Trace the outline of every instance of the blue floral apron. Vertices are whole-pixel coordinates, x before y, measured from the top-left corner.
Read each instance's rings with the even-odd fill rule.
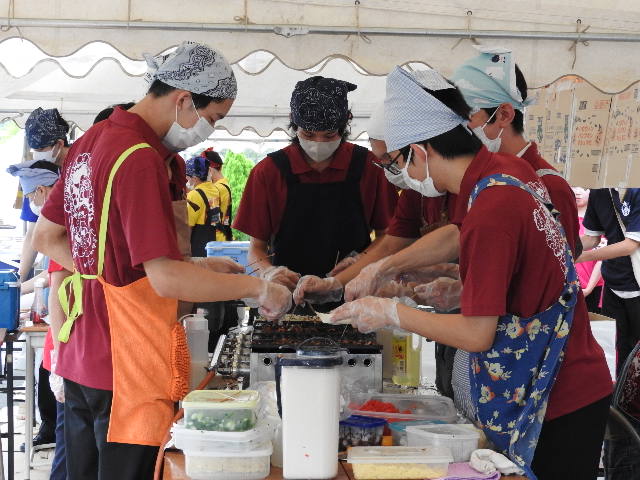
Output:
[[[531,465],[544,419],[549,396],[564,356],[564,349],[572,323],[579,284],[571,252],[562,228],[556,220],[558,212],[529,187],[516,178],[501,173],[481,179],[476,185],[469,199],[469,210],[477,197],[485,188],[505,185],[518,187],[528,192],[547,207],[561,231],[564,239],[564,258],[566,266],[565,286],[557,302],[546,310],[529,318],[523,318],[513,315],[499,316],[495,340],[490,350],[483,352],[470,354],[471,380],[471,395],[476,403],[477,419],[489,440],[523,470],[529,479],[535,480]]]

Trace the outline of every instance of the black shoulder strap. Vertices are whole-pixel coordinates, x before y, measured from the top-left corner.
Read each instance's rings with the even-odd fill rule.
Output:
[[[290,163],[289,159],[287,155],[283,149],[273,152],[267,155],[272,158],[276,166],[280,171],[288,185],[296,183],[300,183],[298,179],[292,172]]]
[[[206,225],[210,224],[211,220],[211,209],[209,205],[209,201],[204,192],[200,189],[196,188],[195,191],[197,191],[200,195],[204,203],[205,209],[205,219],[204,224]]]
[[[354,144],[352,154],[351,160],[349,168],[347,175],[347,181],[359,182],[362,176],[366,163],[369,150],[361,146]]]
[[[229,203],[226,211],[223,218],[229,217],[230,221],[231,224],[232,222],[232,196],[230,188],[227,184],[223,183],[220,184],[228,191],[229,197]]]

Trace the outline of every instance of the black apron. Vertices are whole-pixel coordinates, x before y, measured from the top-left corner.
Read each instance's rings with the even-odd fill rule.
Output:
[[[211,241],[216,241],[216,232],[221,231],[225,236],[225,241],[232,241],[232,236],[230,224],[231,210],[232,205],[231,198],[231,191],[227,185],[221,184],[228,190],[230,201],[227,210],[223,216],[219,207],[211,209],[209,205],[209,201],[204,192],[200,189],[195,189],[201,196],[205,206],[206,211],[204,224],[192,226],[191,239],[191,255],[194,257],[206,257],[206,244]],[[195,210],[200,209],[197,205],[190,203]],[[229,222],[224,222],[225,219],[229,219]]]
[[[360,182],[367,160],[368,150],[355,144],[345,181],[340,182],[326,183],[301,183],[296,175],[292,174],[290,161],[282,149],[269,155],[283,176],[287,184],[287,198],[285,210],[279,230],[272,239],[273,265],[282,265],[302,275],[314,275],[323,277],[335,267],[336,263],[349,255],[352,251],[361,252],[370,244],[370,227],[364,213],[361,196]]]

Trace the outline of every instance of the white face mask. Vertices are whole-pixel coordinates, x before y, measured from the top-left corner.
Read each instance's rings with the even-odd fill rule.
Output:
[[[30,201],[29,206],[33,214],[40,217],[42,206],[39,206],[35,205],[32,201],[31,203]]]
[[[484,129],[495,115],[498,111],[497,108],[489,118],[482,126],[473,128],[472,130],[475,134],[487,148],[491,152],[495,153],[499,152],[501,145],[501,136],[504,130],[505,129],[501,129],[498,135],[495,139],[489,139],[484,131]]]
[[[60,150],[56,151],[56,144],[52,149],[47,151],[32,151],[32,157],[34,161],[48,161],[54,163],[56,162],[58,154],[59,154]]]
[[[402,173],[398,174],[393,174],[386,169],[384,169],[384,174],[387,180],[395,186],[401,189],[406,190],[411,188],[406,183]]]
[[[427,152],[422,146],[418,146],[425,154],[425,159],[426,177],[424,180],[420,181],[411,177],[408,172],[408,167],[414,150],[411,148],[404,168],[402,170],[402,176],[408,187],[427,197],[437,197],[445,195],[446,192],[439,192],[435,186],[432,177],[429,177]]]
[[[196,115],[198,116],[198,120],[195,125],[189,128],[182,127],[177,121],[177,104],[176,107],[176,119],[162,141],[165,146],[171,151],[178,152],[198,144],[204,141],[214,132],[214,128],[207,120],[200,116],[196,109]]]
[[[318,142],[305,139],[298,137],[301,147],[308,156],[315,162],[321,162],[327,160],[338,148],[341,142],[341,138],[332,141],[324,142]]]

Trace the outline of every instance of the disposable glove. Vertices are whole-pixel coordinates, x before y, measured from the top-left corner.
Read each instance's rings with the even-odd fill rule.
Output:
[[[57,362],[58,352],[55,350],[51,350],[50,354],[51,356],[51,372],[49,378],[49,382],[50,388],[55,398],[59,403],[65,403],[64,390],[64,383],[63,378],[55,373]]]
[[[392,279],[393,275],[385,275],[382,269],[382,264],[385,259],[381,259],[368,265],[362,269],[360,273],[345,286],[345,290],[344,297],[347,302],[351,301],[371,295],[385,283]]]
[[[462,291],[462,285],[461,281],[446,277],[442,277],[429,283],[416,286],[414,289],[416,299],[423,305],[433,306],[438,311],[443,312],[447,312],[460,307],[460,299]]]
[[[365,297],[345,304],[332,311],[330,315],[329,321],[334,324],[341,321],[350,320],[351,324],[363,333],[369,333],[386,327],[399,328],[400,322],[397,309],[398,299],[392,299],[373,297]]]
[[[207,269],[220,273],[231,273],[236,274],[245,272],[245,268],[241,265],[230,258],[225,256],[219,257],[191,257],[190,262]]]
[[[356,262],[360,258],[360,254],[355,254],[346,257],[336,264],[336,266],[326,275],[329,277],[333,277],[339,273],[345,270]]]
[[[243,300],[247,306],[254,308],[259,307],[259,313],[266,319],[272,321],[277,320],[283,316],[291,309],[292,303],[292,298],[290,290],[286,287],[276,283],[263,280],[260,293],[257,298],[247,298]]]
[[[426,284],[442,277],[447,277],[456,279],[460,279],[459,270],[459,265],[452,263],[444,263],[423,267],[408,272],[404,272],[397,277],[399,281],[406,284],[411,283]]]
[[[322,304],[332,302],[337,302],[342,299],[343,291],[343,286],[336,278],[332,277],[322,278],[312,275],[308,275],[301,278],[293,294],[294,302],[298,305],[305,302],[313,304]]]
[[[290,270],[284,266],[269,266],[266,270],[262,271],[260,275],[264,280],[280,284],[286,287],[292,292],[295,288],[300,278],[299,274]]]

